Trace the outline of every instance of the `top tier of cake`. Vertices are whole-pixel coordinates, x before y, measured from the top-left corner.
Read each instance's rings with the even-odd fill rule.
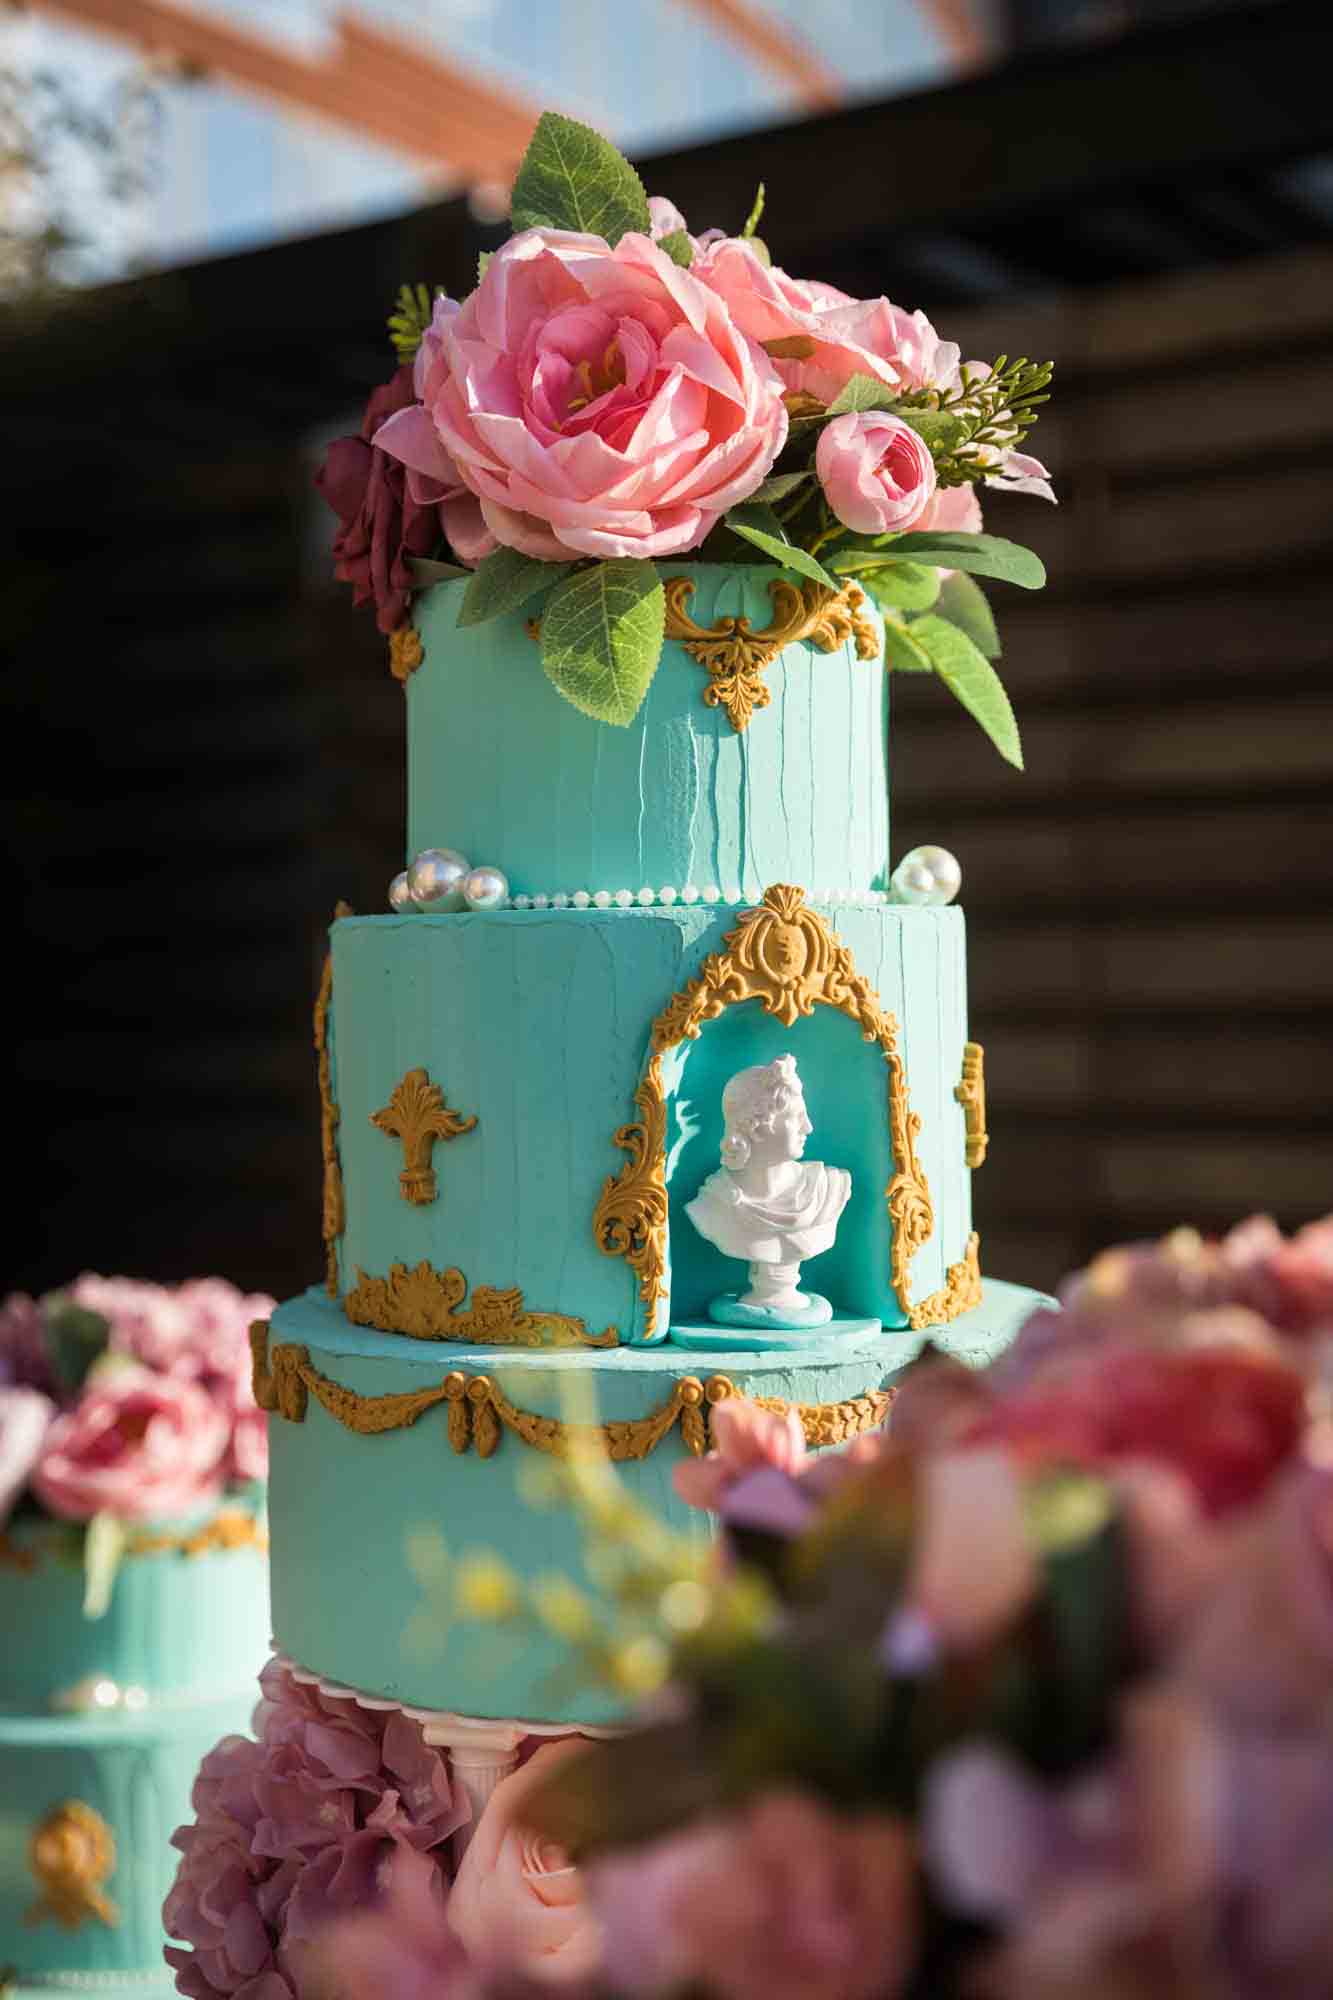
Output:
[[[751,636],[810,626],[822,593],[779,578],[770,566],[664,563],[670,614],[661,664],[637,716],[626,729],[593,723],[559,695],[544,674],[528,621],[541,610],[540,600],[453,638],[465,583],[440,583],[417,599],[413,615],[426,657],[408,681],[408,858],[427,847],[447,847],[505,871],[514,894],[541,895],[716,887],[727,903],[756,899],[775,881],[859,896],[885,886],[888,864],[887,687],[878,614],[855,593],[807,639],[774,646],[756,670]]]

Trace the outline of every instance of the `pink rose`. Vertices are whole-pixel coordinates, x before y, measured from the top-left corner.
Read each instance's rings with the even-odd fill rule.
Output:
[[[540,559],[655,557],[697,547],[728,508],[754,493],[786,440],[787,419],[778,378],[768,358],[738,331],[719,296],[676,265],[646,237],[631,232],[612,250],[596,236],[532,228],[495,253],[478,288],[457,312],[436,318],[439,350],[423,367],[424,406],[394,415],[376,434],[375,445],[427,479],[458,477],[479,497],[485,523],[501,542]]]
[[[459,1942],[475,1957],[552,1980],[576,1980],[591,1972],[599,1958],[599,1935],[585,1900],[582,1877],[561,1848],[524,1828],[522,1815],[528,1798],[545,1782],[552,1767],[583,1750],[578,1738],[546,1744],[499,1784],[486,1805],[456,1875],[448,1903],[448,1922]]]
[[[91,1377],[75,1407],[51,1423],[33,1478],[34,1492],[52,1514],[83,1521],[104,1510],[125,1519],[140,1520],[183,1513],[216,1495],[222,1483],[222,1464],[229,1440],[229,1421],[202,1389],[187,1381],[132,1366]]]
[[[1221,1245],[1221,1255],[1242,1299],[1281,1332],[1299,1337],[1333,1333],[1333,1216],[1310,1224],[1286,1240],[1270,1217],[1256,1216],[1234,1229]]]
[[[937,489],[920,517],[913,525],[916,532],[981,532],[983,524],[979,495],[975,484]]]
[[[629,1994],[698,1991],[729,2000],[889,2000],[903,1986],[916,1958],[918,1929],[912,1836],[902,1822],[874,1812],[846,1819],[802,1794],[772,1793],[726,1819],[700,1822],[664,1840],[598,1859],[590,1870],[590,1895],[603,1926],[605,1970],[611,1989]]]
[[[832,511],[845,526],[867,535],[899,532],[917,525],[937,489],[934,462],[926,443],[904,420],[884,411],[848,413],[833,420],[821,432],[816,450],[816,471]]]

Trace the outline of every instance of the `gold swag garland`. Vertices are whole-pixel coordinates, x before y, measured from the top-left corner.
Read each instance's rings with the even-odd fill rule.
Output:
[[[515,1406],[490,1376],[454,1370],[422,1390],[373,1396],[350,1390],[314,1368],[305,1345],[284,1342],[269,1349],[269,1322],[258,1321],[250,1327],[254,1393],[259,1406],[292,1422],[303,1422],[311,1395],[345,1428],[366,1436],[408,1427],[441,1402],[447,1405],[447,1435],[453,1451],[461,1455],[474,1447],[481,1459],[493,1456],[506,1430],[533,1448],[554,1456],[566,1456],[582,1442],[595,1443],[613,1462],[644,1460],[679,1425],[683,1443],[697,1457],[710,1449],[709,1414],[714,1406],[741,1393],[727,1376],[678,1378],[664,1402],[643,1417],[581,1427]],[[790,1404],[779,1398],[754,1397],[760,1407],[781,1415],[795,1408],[810,1447],[841,1444],[882,1426],[895,1391],[873,1390],[835,1404]]]
[[[840,1010],[860,1027],[864,1041],[878,1043],[888,1071],[888,1115],[894,1171],[884,1195],[892,1227],[890,1266],[893,1289],[914,1331],[953,1318],[979,1301],[975,1243],[970,1243],[960,1264],[951,1267],[944,1288],[913,1306],[910,1294],[910,1261],[934,1231],[933,1206],[926,1178],[915,1153],[921,1118],[911,1110],[897,1022],[856,967],[850,953],[823,917],[806,906],[801,888],[782,884],[768,888],[760,906],[741,912],[736,929],[726,934],[724,950],[706,957],[697,976],[676,994],[652,1024],[649,1063],[634,1099],[640,1117],[617,1130],[613,1143],[630,1156],[625,1167],[606,1180],[594,1212],[594,1234],[603,1254],[625,1258],[640,1278],[639,1295],[646,1308],[644,1333],[651,1336],[665,1290],[668,1203],[665,1169],[666,1102],[661,1058],[683,1040],[696,1040],[705,1024],[741,1001],[758,998],[767,1013],[789,1027],[820,1003]]]

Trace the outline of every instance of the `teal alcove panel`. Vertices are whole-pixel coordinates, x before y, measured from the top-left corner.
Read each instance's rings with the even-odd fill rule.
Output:
[[[855,1022],[834,1008],[818,1005],[813,1015],[786,1027],[753,999],[729,1008],[671,1056],[674,1075],[668,1107],[668,1177],[670,1212],[672,1320],[706,1319],[709,1300],[719,1293],[744,1287],[746,1266],[723,1255],[696,1230],[684,1208],[718,1164],[722,1132],[721,1097],[726,1084],[738,1070],[789,1053],[796,1058],[813,1130],[804,1155],[851,1171],[852,1191],[832,1248],[802,1265],[801,1285],[827,1295],[838,1314],[875,1317],[891,1328],[906,1323],[890,1282],[890,1226],[884,1195],[894,1168],[888,1128],[888,1066],[877,1044],[866,1044]]]

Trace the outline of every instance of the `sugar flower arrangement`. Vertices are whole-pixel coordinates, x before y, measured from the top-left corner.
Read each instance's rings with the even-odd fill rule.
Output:
[[[631,1656],[660,1691],[636,1733],[570,1753],[514,1801],[529,1851],[550,1842],[570,1865],[564,1893],[593,1934],[592,1967],[564,1983],[584,1997],[713,2000],[1088,2000],[1325,2000],[1333,1947],[1333,1216],[1288,1240],[1261,1218],[1210,1244],[1190,1232],[1104,1255],[1065,1289],[1063,1312],[1039,1312],[988,1374],[928,1356],[901,1389],[890,1428],[839,1453],[807,1457],[799,1424],[733,1399],[713,1413],[713,1453],[678,1470],[681,1496],[722,1517],[723,1560],[712,1568],[619,1494],[610,1468],[570,1475],[585,1501],[598,1580],[618,1579],[614,1612],[567,1580],[480,1584],[475,1560],[459,1574],[472,1611],[561,1629],[584,1664],[624,1688]],[[555,1966],[530,1947],[500,1892],[482,1949],[405,1880],[401,1893],[324,1934],[324,1961],[345,2000],[391,1991],[497,2000],[541,1993]]]
[[[274,1309],[267,1295],[246,1295],[218,1277],[171,1286],[85,1274],[64,1290],[36,1300],[16,1292],[0,1303],[0,1543],[20,1562],[35,1559],[37,1540],[49,1540],[52,1524],[63,1525],[86,1574],[85,1610],[94,1617],[106,1609],[120,1558],[144,1524],[202,1519],[229,1494],[239,1496],[267,1475],[266,1423],[251,1390],[248,1326]]]
[[[458,622],[475,625],[544,596],[540,663],[560,694],[593,719],[625,726],[637,712],[659,662],[667,613],[658,562],[673,557],[765,563],[835,593],[854,580],[884,612],[890,668],[939,675],[1013,763],[1022,764],[1017,727],[993,662],[1001,649],[979,575],[1039,588],[1045,572],[1032,552],[981,531],[980,487],[1053,497],[1044,467],[1021,448],[1046,394],[1052,367],[1023,359],[968,363],[924,318],[878,298],[864,301],[773,267],[758,231],[763,190],[739,235],[693,234],[670,202],[648,197],[630,164],[594,131],[550,112],[541,118],[512,190],[513,238],[483,260],[477,287],[463,302],[405,286],[390,324],[402,365],[368,405],[360,436],[333,443],[317,481],[339,518],[335,568],[390,633],[406,622],[413,589],[471,571]]]

